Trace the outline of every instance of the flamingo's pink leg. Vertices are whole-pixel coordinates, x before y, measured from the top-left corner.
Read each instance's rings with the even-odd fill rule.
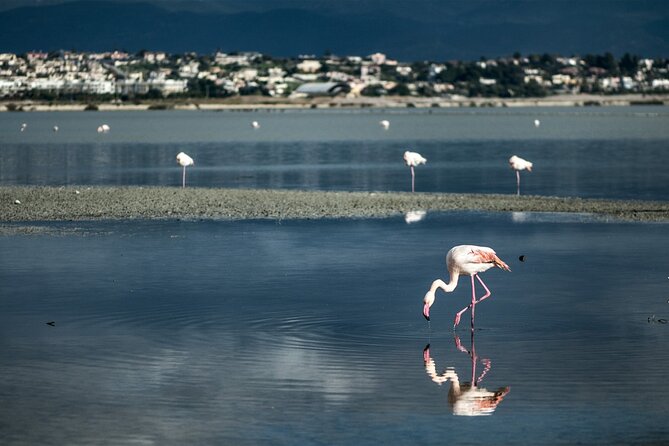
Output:
[[[457,313],[455,317],[454,328],[459,324],[462,314],[466,311],[471,308],[472,312],[472,328],[473,328],[475,313],[475,305],[491,296],[491,292],[484,282],[482,280],[478,274],[471,275],[472,287],[472,302],[466,307]],[[487,293],[477,300],[475,294],[475,287],[474,276],[479,281],[484,288]]]
[[[414,166],[411,166],[410,169],[411,169],[412,181],[412,192],[415,192],[415,177]]]
[[[520,174],[518,170],[516,170],[517,182],[517,195],[521,194],[520,193]]]
[[[182,188],[185,188],[186,170],[186,168],[184,165],[183,167],[182,184]]]
[[[486,291],[486,294],[476,301],[475,303],[478,303],[489,297],[490,297],[491,293],[487,286],[485,284],[480,277],[479,277],[477,273],[475,276],[479,281]]]
[[[477,302],[475,295],[475,287],[474,276],[479,277],[475,274],[471,276],[472,286],[472,301],[469,305],[458,312],[455,317],[454,325],[454,329],[459,324],[462,314],[466,311],[471,308],[472,310],[472,328],[473,324],[475,309],[474,307]]]

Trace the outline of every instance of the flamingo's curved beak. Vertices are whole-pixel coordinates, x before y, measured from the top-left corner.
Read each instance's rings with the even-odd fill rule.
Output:
[[[430,321],[429,310],[430,310],[430,306],[427,302],[426,304],[425,302],[423,310],[423,315],[427,321]]]

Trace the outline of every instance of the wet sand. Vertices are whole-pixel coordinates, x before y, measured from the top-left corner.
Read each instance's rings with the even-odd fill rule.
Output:
[[[341,192],[240,189],[154,187],[74,187],[0,186],[0,222],[78,221],[88,220],[147,219],[292,219],[387,217],[417,210],[434,211],[539,212],[585,213],[624,220],[644,222],[669,222],[669,202],[588,199],[557,197],[474,194],[413,193],[391,192]]]

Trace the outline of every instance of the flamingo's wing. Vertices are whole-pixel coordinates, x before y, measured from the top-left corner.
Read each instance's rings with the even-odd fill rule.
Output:
[[[507,264],[499,258],[496,254],[492,249],[472,248],[469,254],[470,260],[474,263],[491,263],[495,266],[499,268],[507,271],[511,271]]]

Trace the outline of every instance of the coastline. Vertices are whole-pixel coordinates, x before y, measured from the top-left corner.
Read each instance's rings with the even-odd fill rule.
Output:
[[[669,202],[590,199],[566,197],[523,196],[492,194],[418,193],[396,192],[341,192],[290,190],[153,187],[130,186],[126,187],[86,186],[2,186],[0,190],[0,225],[8,223],[107,220],[204,219],[240,220],[251,219],[377,218],[403,214],[412,211],[549,212],[554,213],[584,213],[631,222],[669,222]]]
[[[108,111],[188,110],[198,111],[297,109],[366,108],[447,108],[470,107],[577,107],[600,106],[663,105],[669,105],[669,94],[640,94],[606,95],[578,94],[574,95],[558,95],[539,98],[472,98],[460,96],[448,97],[421,97],[399,96],[346,98],[342,97],[286,98],[278,98],[255,96],[243,96],[221,99],[199,99],[195,98],[151,100],[134,103],[115,103],[111,102],[93,103],[76,102],[72,103],[52,103],[41,101],[18,101],[6,100],[0,101],[0,112],[27,112],[88,111]]]

